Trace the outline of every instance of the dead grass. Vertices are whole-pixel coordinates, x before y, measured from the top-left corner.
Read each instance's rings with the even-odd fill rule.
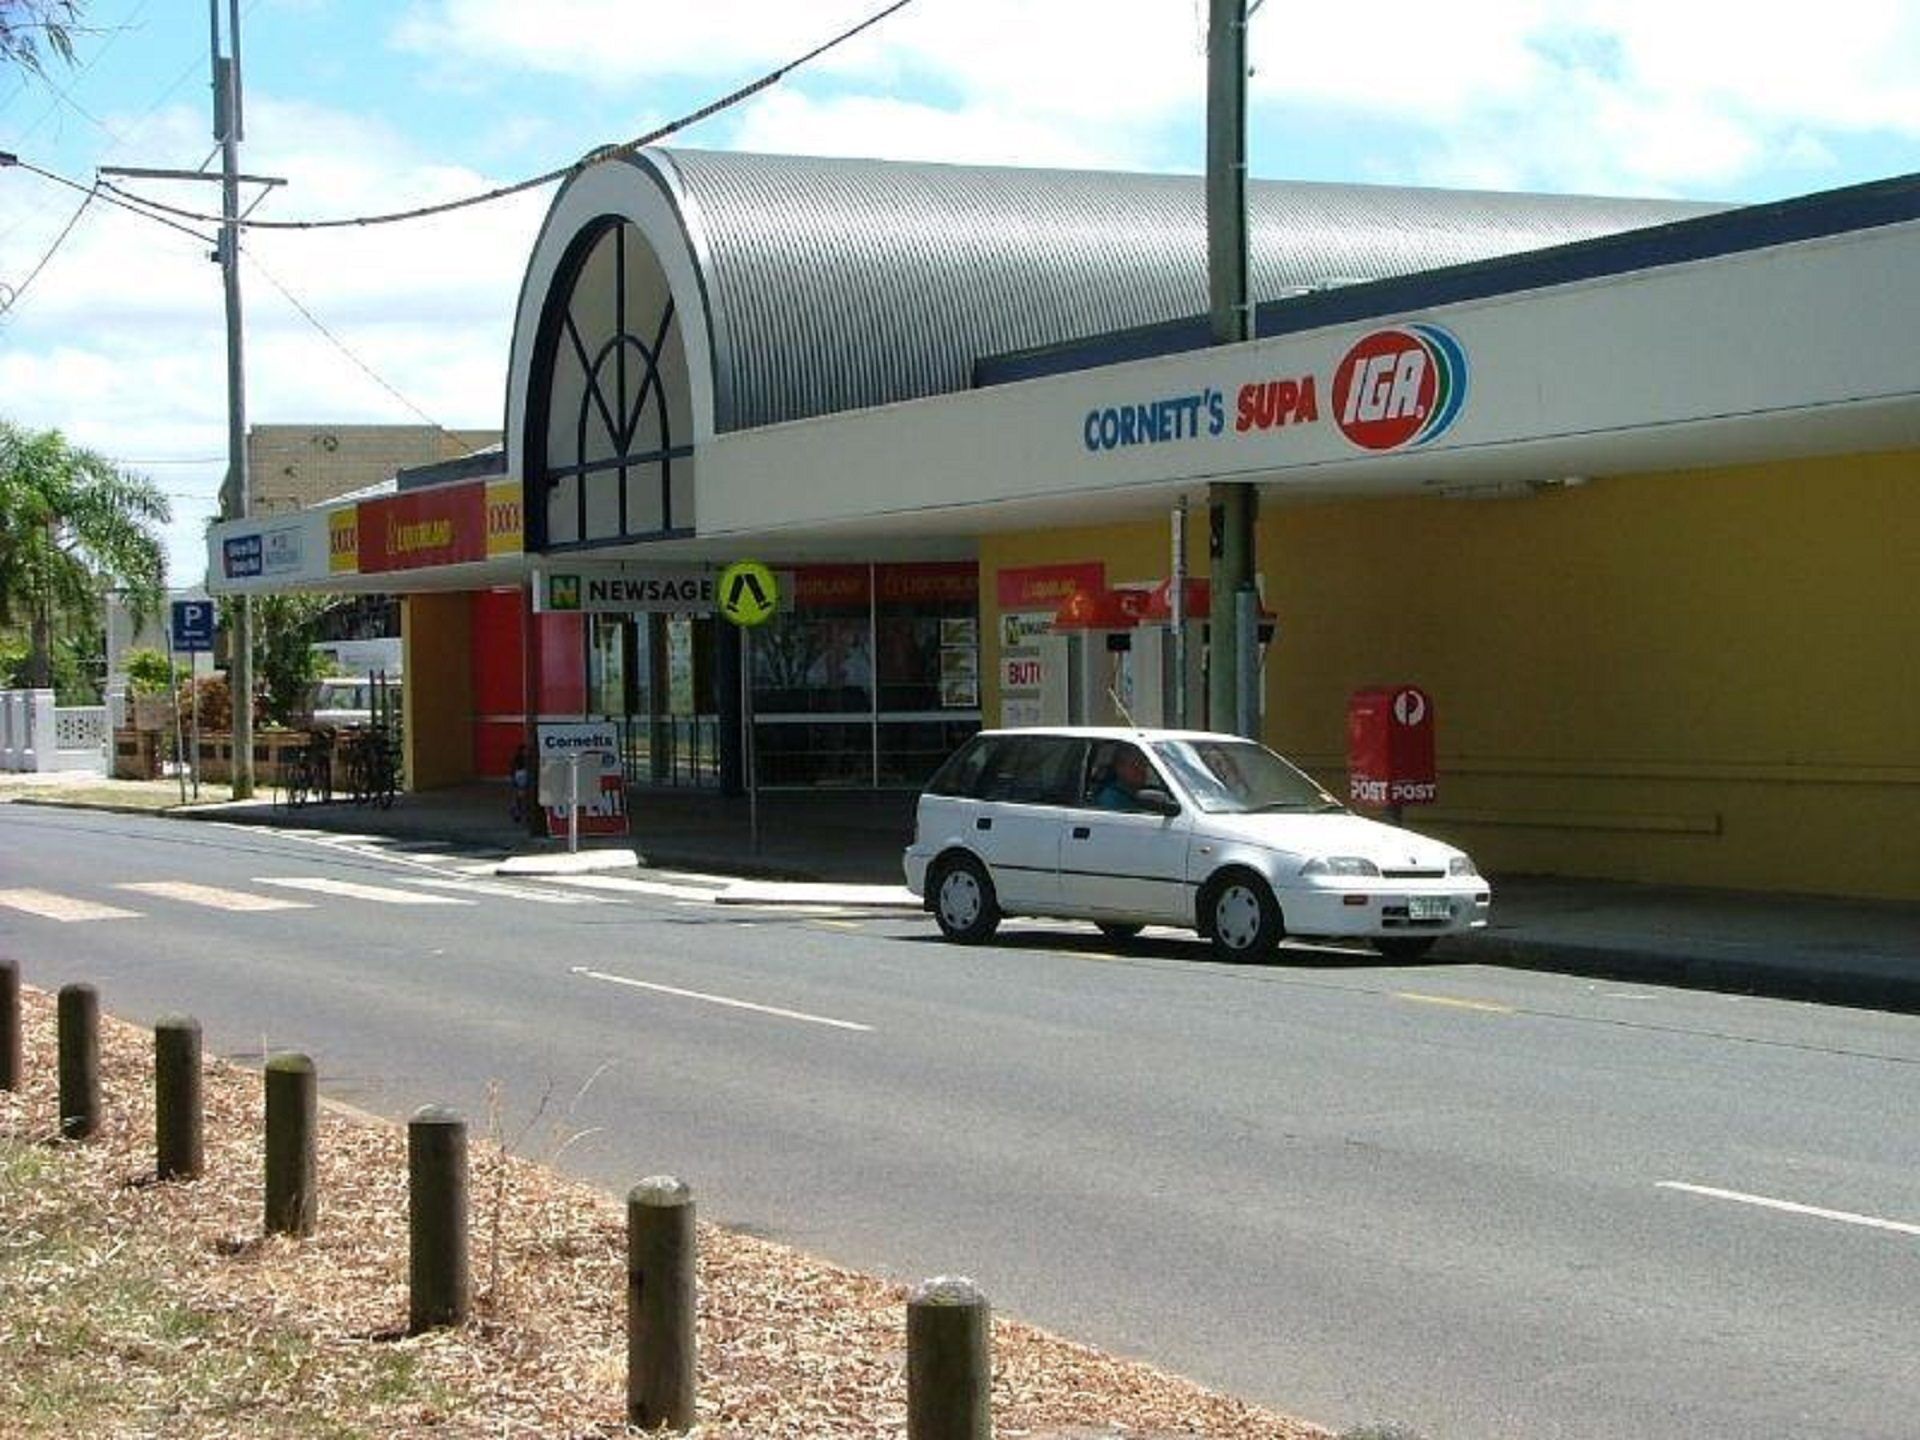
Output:
[[[475,1134],[471,1183],[475,1319],[462,1328],[407,1339],[405,1131],[322,1106],[319,1233],[306,1241],[262,1238],[261,1075],[213,1061],[205,1074],[207,1173],[192,1184],[153,1184],[152,1035],[104,1018],[101,1037],[107,1118],[101,1135],[83,1144],[57,1144],[53,999],[25,989],[25,1089],[0,1096],[0,1432],[10,1436],[175,1437],[609,1436],[624,1432],[624,1217],[615,1199],[513,1157]],[[791,1250],[702,1223],[699,1229],[700,1440],[898,1440],[905,1432],[904,1290]],[[1209,1436],[1221,1440],[1313,1440],[1326,1432],[996,1316],[993,1411],[1001,1439]]]

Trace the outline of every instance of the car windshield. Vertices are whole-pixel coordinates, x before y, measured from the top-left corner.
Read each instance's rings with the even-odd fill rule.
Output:
[[[1299,813],[1336,812],[1346,808],[1315,781],[1274,752],[1249,741],[1218,739],[1156,741],[1152,748],[1185,787],[1201,810],[1216,813],[1294,812]]]

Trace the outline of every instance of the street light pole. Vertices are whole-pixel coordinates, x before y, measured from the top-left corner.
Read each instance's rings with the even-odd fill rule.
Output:
[[[227,340],[229,467],[222,498],[222,517],[229,520],[246,517],[251,506],[247,457],[242,315],[239,269],[239,192],[238,145],[243,133],[239,46],[239,0],[228,0],[228,27],[231,56],[221,54],[220,0],[210,0],[215,132],[222,154],[222,225],[217,256],[223,270]],[[235,799],[250,798],[254,792],[251,625],[249,596],[238,595],[232,630],[229,675],[232,704],[232,793]]]

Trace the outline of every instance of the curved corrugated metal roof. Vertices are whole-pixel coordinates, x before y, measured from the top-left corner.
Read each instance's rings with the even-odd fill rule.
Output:
[[[736,430],[969,388],[975,359],[1201,314],[1208,305],[1203,181],[1199,177],[964,166],[657,149],[634,157],[657,171],[676,203],[704,281],[713,343],[716,431]],[[1410,273],[1670,222],[1718,208],[1678,202],[1271,181],[1249,184],[1251,275],[1255,302],[1328,285]]]

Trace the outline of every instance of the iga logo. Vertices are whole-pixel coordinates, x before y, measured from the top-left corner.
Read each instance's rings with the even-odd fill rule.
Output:
[[[1340,429],[1356,446],[1377,451],[1427,443],[1446,431],[1457,417],[1467,396],[1468,368],[1463,348],[1450,333],[1432,324],[1412,323],[1403,327],[1377,331],[1358,341],[1342,359],[1333,377],[1334,412]]]

